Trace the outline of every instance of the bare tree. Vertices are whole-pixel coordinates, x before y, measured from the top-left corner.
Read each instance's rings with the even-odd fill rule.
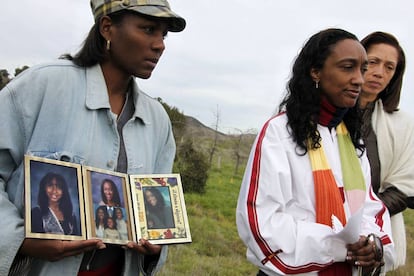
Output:
[[[246,158],[248,153],[246,153],[244,149],[245,147],[250,148],[251,144],[251,141],[244,141],[247,140],[242,138],[246,137],[249,134],[253,134],[254,130],[253,129],[249,129],[245,131],[235,128],[235,130],[239,133],[236,137],[234,145],[234,150],[233,152],[235,160],[235,166],[234,175],[238,174],[239,167],[242,161]]]
[[[215,122],[214,127],[213,125],[215,131],[213,143],[209,153],[209,164],[211,168],[213,158],[215,153],[217,149],[217,146],[219,134],[218,128],[219,130],[220,115],[219,108],[217,104],[217,108],[215,113],[214,114],[215,118]]]

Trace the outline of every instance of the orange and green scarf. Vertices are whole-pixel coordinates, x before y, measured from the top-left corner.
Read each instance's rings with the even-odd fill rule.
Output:
[[[337,184],[329,164],[322,145],[314,150],[310,146],[308,151],[313,172],[315,194],[316,210],[316,222],[333,227],[332,222],[332,215],[336,216],[344,226],[346,223],[346,217],[344,209],[344,197],[346,197],[350,208],[351,214],[355,213],[362,205],[365,199],[366,189],[364,177],[356,151],[344,122],[338,119],[338,115],[342,117],[345,113],[337,110],[325,101],[323,101],[320,123],[331,127],[331,123],[337,121],[341,122],[336,127],[337,138],[340,155],[343,183],[343,194]],[[345,263],[336,263],[327,269],[319,273],[319,275],[349,275],[350,271],[350,267]],[[345,274],[340,273],[341,269]]]
[[[337,185],[325,154],[322,144],[321,147],[316,149],[310,149],[309,152],[313,173],[316,201],[316,222],[332,226],[332,215],[335,215],[341,222],[344,226],[346,223],[346,218],[343,206],[344,199],[343,199],[339,188]],[[338,144],[340,155],[341,165],[344,187],[344,191],[350,207],[351,213],[355,213],[362,205],[365,199],[366,190],[364,177],[362,171],[355,148],[345,125],[342,121],[336,128]]]

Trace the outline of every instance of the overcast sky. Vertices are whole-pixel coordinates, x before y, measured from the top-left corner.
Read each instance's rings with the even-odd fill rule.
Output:
[[[412,29],[414,25],[413,6],[411,0],[343,1],[321,0],[292,0],[286,1],[268,0],[169,0],[173,10],[187,19],[187,27],[182,33],[170,33],[166,40],[166,50],[150,80],[138,80],[138,84],[145,92],[154,97],[160,97],[168,104],[176,107],[185,114],[196,118],[206,125],[213,127],[218,113],[220,129],[224,132],[233,132],[238,130],[259,129],[266,119],[273,114],[285,90],[285,85],[289,76],[292,62],[305,41],[316,32],[329,27],[343,28],[357,35],[361,39],[372,31],[385,31],[394,34],[399,40],[406,53],[407,65],[403,88],[401,108],[414,115],[414,39]],[[63,53],[76,53],[93,23],[93,19],[88,0],[19,0],[2,6],[0,10],[1,41],[0,69],[6,69],[13,74],[16,67],[29,66],[54,59]]]

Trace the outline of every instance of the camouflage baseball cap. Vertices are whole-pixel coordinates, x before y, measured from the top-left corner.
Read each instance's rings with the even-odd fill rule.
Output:
[[[91,0],[90,3],[93,14],[96,22],[101,16],[110,14],[114,12],[125,10],[129,10],[153,17],[163,18],[168,20],[169,24],[169,31],[174,32],[178,32],[182,31],[186,27],[186,23],[185,19],[180,16],[172,11],[169,4],[166,0]]]

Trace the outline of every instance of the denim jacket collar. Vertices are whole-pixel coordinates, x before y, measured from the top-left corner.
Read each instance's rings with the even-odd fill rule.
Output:
[[[103,73],[99,64],[86,68],[87,91],[86,94],[86,107],[93,110],[104,108],[110,109],[109,99],[105,80]],[[147,114],[148,104],[148,99],[139,95],[144,93],[139,89],[134,77],[132,84],[132,92],[134,103],[135,108],[134,117],[139,119],[145,124],[152,124]]]

